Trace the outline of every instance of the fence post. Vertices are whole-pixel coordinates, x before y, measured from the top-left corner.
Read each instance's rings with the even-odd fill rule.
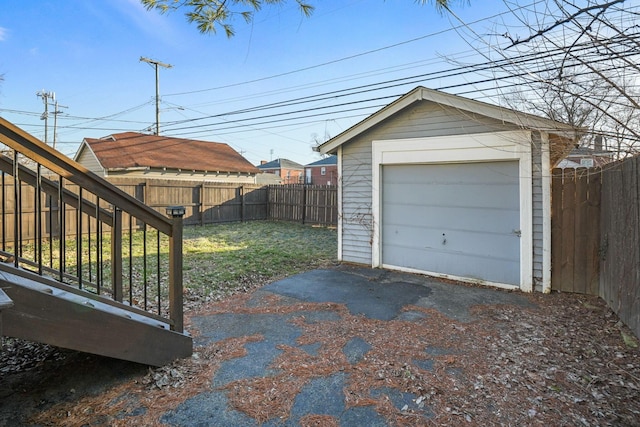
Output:
[[[266,205],[267,220],[271,220],[271,185],[269,185],[267,186],[266,195]]]
[[[245,220],[245,207],[244,190],[244,186],[241,185],[239,188],[240,201],[241,205],[241,222],[244,222]]]
[[[149,186],[149,182],[150,181],[146,180],[142,183],[142,200],[141,200],[144,204],[148,205],[148,198]]]
[[[204,196],[205,192],[205,182],[203,182],[200,186],[199,191],[199,195],[200,217],[200,226],[204,226],[205,221],[205,217],[206,207],[205,205],[206,201]]]
[[[113,216],[113,223],[111,233],[111,271],[112,275],[113,297],[115,301],[122,302],[123,300],[123,289],[122,266],[122,211],[119,207],[114,207]]]
[[[307,195],[307,186],[303,184],[302,201],[302,224],[305,224],[306,218]]]
[[[182,334],[184,328],[183,309],[183,223],[184,207],[176,207],[167,207],[167,212],[172,218],[172,232],[169,238],[169,313],[170,317],[173,322],[171,329]]]

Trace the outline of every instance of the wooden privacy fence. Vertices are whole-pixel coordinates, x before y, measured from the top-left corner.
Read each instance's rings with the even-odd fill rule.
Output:
[[[601,175],[600,169],[554,169],[552,175],[552,288],[556,290],[598,295],[599,282],[600,201]]]
[[[333,186],[326,186],[294,184],[292,185],[270,185],[268,193],[269,219],[324,225],[337,225],[338,214],[337,191],[337,187]]]
[[[603,171],[602,181],[601,214],[601,248],[600,295],[628,326],[640,337],[640,157],[635,157],[616,164]]]
[[[68,203],[64,203],[64,227],[60,226],[60,217],[59,198],[43,192],[37,192],[34,187],[25,182],[21,182],[18,191],[20,202],[20,206],[18,218],[16,218],[16,206],[14,200],[15,194],[13,178],[7,175],[2,175],[0,183],[2,195],[2,202],[0,206],[0,237],[4,243],[13,242],[16,234],[16,223],[18,227],[18,233],[25,242],[34,240],[38,232],[38,226],[42,227],[40,231],[45,237],[63,235],[72,236],[76,235],[79,227],[82,233],[94,232],[98,223],[90,218],[81,218],[77,213],[77,208]],[[104,200],[100,200],[94,195],[85,192],[82,196],[84,203],[91,203],[99,207],[96,214],[98,219],[102,213],[105,217],[111,216],[112,206]],[[77,199],[81,193],[79,187],[75,184],[65,181],[62,185],[63,191],[68,198]],[[123,212],[122,216],[128,223],[130,216],[128,212]]]
[[[167,206],[181,205],[186,207],[185,225],[201,225],[214,223],[270,219],[324,225],[337,225],[337,188],[333,186],[315,186],[299,184],[262,186],[253,184],[215,183],[169,180],[136,180],[125,178],[113,178],[111,182],[151,207],[163,213]]]
[[[268,187],[254,184],[220,183],[158,179],[143,180],[130,178],[109,178],[110,182],[154,209],[163,214],[168,206],[180,205],[185,207],[184,225],[201,225],[214,223],[259,220],[268,219],[267,196]]]
[[[296,184],[263,186],[254,184],[216,183],[154,179],[148,180],[139,180],[128,178],[111,178],[110,182],[149,206],[164,214],[167,206],[182,205],[186,210],[184,220],[186,225],[201,225],[214,223],[259,220],[278,220],[323,225],[336,225],[338,216],[337,195],[337,187]]]
[[[164,216],[168,206],[181,205],[185,207],[184,225],[202,225],[216,223],[261,220],[269,219],[331,226],[337,224],[337,190],[335,186],[276,185],[266,186],[252,184],[214,183],[155,179],[145,180],[126,178],[110,178],[110,182]],[[60,227],[57,198],[43,195],[37,201],[33,187],[23,184],[21,190],[22,207],[18,224],[23,239],[32,240],[36,234],[36,205],[40,205],[40,222],[45,236],[58,235]],[[0,231],[6,242],[12,241],[14,230],[13,180],[7,179],[2,181],[2,202],[0,215],[2,220]],[[65,204],[65,235],[75,235],[80,225],[82,233],[95,232],[96,221],[79,221],[74,208]],[[130,221],[128,213],[123,212],[124,224],[132,224],[132,229],[139,229],[143,223],[137,220]],[[77,185],[65,182],[65,188],[73,194],[78,194]],[[99,200],[99,206],[107,212],[112,208],[103,200]],[[86,194],[87,199],[95,203],[94,195]]]
[[[597,295],[603,298],[620,318],[626,324],[640,337],[640,156],[610,164],[603,169],[557,169],[553,171],[552,184],[552,289],[562,291]]]

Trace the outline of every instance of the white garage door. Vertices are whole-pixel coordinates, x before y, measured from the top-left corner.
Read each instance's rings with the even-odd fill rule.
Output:
[[[385,265],[514,285],[520,285],[520,231],[519,172],[518,161],[427,165],[385,165],[382,169],[382,200],[381,249],[382,261]]]

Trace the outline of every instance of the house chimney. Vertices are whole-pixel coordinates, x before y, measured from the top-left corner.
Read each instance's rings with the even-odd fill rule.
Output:
[[[601,135],[596,135],[595,139],[594,140],[594,151],[597,152],[601,152],[603,148],[603,136]]]
[[[265,165],[263,164],[269,163],[265,160],[261,160],[260,163],[260,165]]]

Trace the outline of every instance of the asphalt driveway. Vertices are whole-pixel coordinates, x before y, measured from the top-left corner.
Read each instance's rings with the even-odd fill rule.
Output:
[[[318,415],[319,424],[330,419],[343,426],[388,426],[390,421],[378,412],[375,405],[348,405],[343,395],[350,378],[350,369],[338,362],[338,368],[325,374],[312,375],[297,392],[290,403],[290,411],[269,419],[253,418],[235,408],[239,405],[229,401],[229,394],[234,384],[249,384],[283,374],[276,367],[285,350],[291,353],[301,352],[303,358],[319,358],[321,342],[307,344],[299,340],[305,331],[292,319],[303,318],[306,324],[317,324],[322,322],[341,323],[342,317],[337,310],[310,310],[308,303],[345,306],[352,317],[383,322],[419,322],[429,315],[420,309],[436,310],[448,318],[464,323],[473,320],[471,308],[478,305],[497,304],[526,307],[532,305],[522,294],[448,284],[421,276],[360,268],[342,267],[335,270],[317,270],[294,276],[268,285],[255,292],[246,303],[247,311],[206,315],[192,318],[192,327],[198,331],[195,346],[206,346],[222,340],[247,336],[262,336],[261,340],[245,345],[246,355],[223,363],[212,378],[211,389],[187,400],[161,418],[162,422],[170,425],[193,426],[298,426]],[[399,412],[411,410],[417,425],[427,422],[432,414],[428,406],[420,404],[419,395],[384,386],[382,381],[380,387],[372,391],[374,397],[384,395]],[[373,349],[374,344],[359,336],[354,336],[345,341],[337,358],[344,358],[351,368],[357,366]],[[431,358],[457,352],[459,349],[424,347],[424,358],[414,361],[419,368],[433,369]],[[254,311],[275,302],[282,307],[295,308],[271,313]],[[245,386],[245,393],[251,393],[251,386]]]
[[[185,319],[195,342],[194,356],[157,369],[127,362],[52,349],[31,368],[0,377],[0,425],[73,426],[299,426],[303,427],[509,425],[640,425],[640,352],[629,331],[599,297],[556,293],[550,295],[530,294],[449,283],[423,276],[342,265],[335,268],[310,271],[220,300],[193,306]]]

